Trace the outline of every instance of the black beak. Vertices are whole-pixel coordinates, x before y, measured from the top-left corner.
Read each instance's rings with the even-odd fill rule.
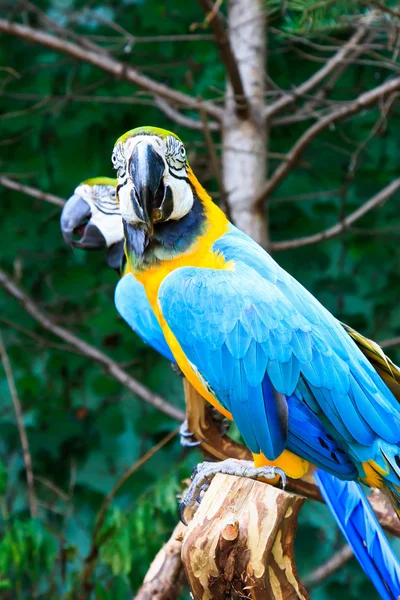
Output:
[[[61,229],[64,241],[71,247],[76,247],[86,249],[101,249],[106,248],[106,241],[103,235],[97,227],[90,222],[91,214],[91,209],[89,204],[78,195],[74,194],[66,203],[61,214]],[[73,239],[74,235],[80,236],[80,239]]]
[[[153,233],[153,209],[157,208],[155,204],[155,199],[160,187],[162,187],[162,180],[165,168],[164,161],[155,150],[152,145],[145,142],[139,142],[134,149],[129,162],[129,173],[134,185],[131,198],[135,211],[139,217],[147,226],[147,232],[150,237]]]

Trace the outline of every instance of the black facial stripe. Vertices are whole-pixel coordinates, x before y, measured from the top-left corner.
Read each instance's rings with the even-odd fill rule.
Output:
[[[172,191],[170,187],[167,185],[165,189],[165,192],[163,200],[160,209],[162,213],[162,216],[164,221],[168,219],[172,213],[174,208]]]
[[[118,184],[116,189],[117,195],[118,193],[124,186],[128,184],[128,181],[127,178],[123,184]]]
[[[103,207],[103,209],[107,209],[112,211],[119,212],[119,210],[115,200],[113,201],[99,201],[97,198],[95,201],[94,199],[94,204],[100,211]]]
[[[104,210],[98,206],[97,205],[98,210],[102,213],[106,215],[113,216],[118,216],[120,214],[119,211],[109,212]]]
[[[188,177],[186,176],[179,176],[174,173],[171,169],[170,167],[169,170],[170,175],[176,179],[180,180],[184,180],[185,181],[189,184],[190,184],[190,181]]]

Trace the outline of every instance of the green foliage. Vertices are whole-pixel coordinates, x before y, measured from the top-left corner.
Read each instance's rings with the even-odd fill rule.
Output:
[[[97,549],[90,598],[128,600],[141,583],[152,559],[178,520],[176,496],[200,456],[196,451],[186,455],[175,438],[139,469],[119,490],[94,541],[93,535],[96,519],[108,493],[127,469],[174,428],[176,423],[135,397],[101,370],[32,320],[15,300],[0,292],[0,324],[22,405],[33,462],[38,513],[36,520],[29,518],[25,471],[12,402],[4,374],[0,370],[0,596],[6,600],[38,598],[77,599],[93,543]],[[90,66],[14,38],[3,37],[0,49],[1,64],[14,68],[14,73],[2,73],[1,172],[21,176],[23,182],[67,199],[79,182],[94,175],[112,175],[110,156],[115,138],[130,128],[147,123],[172,129],[185,141],[191,164],[206,188],[218,197],[202,133],[189,131],[168,120],[141,91]],[[98,253],[71,252],[64,246],[59,229],[59,209],[49,204],[1,188],[1,264],[47,313],[54,315],[57,322],[127,366],[129,373],[177,406],[183,407],[181,380],[160,357],[137,338],[118,317],[113,305],[113,292],[117,278]],[[343,210],[348,214],[399,175],[398,113],[394,102],[388,128],[384,122],[359,155],[354,173],[349,170],[353,152],[359,143],[367,139],[379,116],[379,109],[364,112],[326,132],[312,143],[299,165],[270,199],[269,210],[272,239],[279,240],[305,236],[336,224]],[[349,233],[327,243],[280,254],[276,258],[342,320],[377,340],[400,335],[399,299],[399,204],[392,200],[356,224],[365,232]],[[195,1],[131,0],[93,4],[78,0],[36,2],[57,24],[70,26],[78,35],[120,35],[110,29],[104,19],[113,19],[135,35],[146,36],[188,34],[195,23],[196,33],[205,33],[202,14]],[[302,40],[295,44],[288,34],[311,33],[322,47],[333,40],[318,37],[321,30],[337,25],[345,39],[348,19],[367,10],[364,3],[334,2],[283,2],[266,2],[266,10],[274,10],[272,24],[281,31],[270,33],[269,75],[279,88],[290,89],[310,76],[319,64],[305,60]],[[152,77],[195,96],[220,97],[225,75],[211,41],[131,43],[113,42],[113,54]],[[302,511],[297,539],[297,563],[302,574],[308,573],[343,543],[325,507],[308,502]],[[373,598],[370,586],[354,560],[312,594],[318,600]],[[356,63],[343,74],[330,98],[345,101],[387,79],[389,68]],[[285,154],[311,121],[271,128],[270,150]],[[129,104],[86,100],[88,95],[132,98]],[[333,52],[312,49],[324,58]],[[271,171],[277,165],[275,153],[270,160]],[[290,199],[304,193],[304,199]]]

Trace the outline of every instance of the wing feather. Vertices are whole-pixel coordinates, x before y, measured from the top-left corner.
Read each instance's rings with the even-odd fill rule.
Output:
[[[163,356],[172,362],[176,362],[165,339],[164,335],[150,304],[147,298],[143,285],[134,278],[132,274],[125,274],[117,285],[115,291],[115,305],[120,315],[142,340],[147,344],[151,346]]]

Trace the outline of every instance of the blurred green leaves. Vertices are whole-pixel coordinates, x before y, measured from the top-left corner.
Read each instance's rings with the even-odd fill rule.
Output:
[[[29,519],[25,476],[18,432],[4,372],[0,369],[0,594],[6,600],[39,598],[75,600],[93,541],[94,523],[105,498],[124,472],[177,425],[169,418],[137,399],[100,369],[33,322],[16,301],[0,291],[0,321],[24,413],[32,458],[39,511],[37,519]],[[121,133],[138,125],[151,124],[172,129],[185,140],[193,168],[204,186],[219,199],[202,133],[184,130],[151,105],[134,103],[144,98],[141,91],[92,67],[15,38],[3,37],[0,47],[1,64],[11,66],[19,75],[2,84],[0,154],[1,172],[21,176],[23,182],[67,199],[82,180],[95,175],[112,175],[110,156],[114,141]],[[59,210],[51,205],[1,188],[1,264],[55,321],[123,363],[132,375],[176,405],[183,406],[182,383],[167,363],[135,336],[116,314],[112,295],[118,276],[107,268],[102,254],[71,251],[64,246],[59,229]],[[331,226],[399,175],[400,143],[398,105],[392,104],[389,126],[381,128],[360,154],[354,179],[349,181],[349,167],[354,149],[366,139],[380,116],[379,107],[325,132],[305,151],[304,166],[297,167],[269,201],[271,238],[277,240],[300,238]],[[400,335],[398,301],[400,252],[398,196],[356,224],[362,230],[322,244],[276,255],[276,259],[342,320],[377,340]],[[84,0],[40,1],[35,3],[60,24],[69,26],[76,34],[115,37],[109,45],[116,56],[156,79],[195,96],[222,99],[225,87],[224,72],[211,41],[133,43],[130,48],[104,21],[112,17],[136,37],[189,34],[192,23],[203,23],[204,17],[195,1],[131,0],[92,3],[89,11]],[[199,452],[184,453],[175,438],[137,471],[119,491],[100,530],[91,598],[98,600],[131,599],[141,583],[151,561],[177,522],[177,495],[200,456]],[[301,34],[323,46],[337,44],[336,34],[345,39],[348,20],[367,10],[364,2],[270,1],[265,2],[266,11],[273,10],[269,40],[268,75],[278,88],[289,90],[307,78],[332,51],[321,51],[315,62],[304,59],[311,47],[288,36]],[[297,538],[297,565],[305,575],[343,544],[326,508],[309,502],[302,510]],[[370,586],[354,560],[311,595],[318,600],[372,598]],[[346,100],[386,79],[392,70],[360,63],[343,72],[331,97],[335,100]],[[273,153],[286,153],[309,122],[272,127],[269,147]],[[132,97],[132,105],[98,101],[98,97]],[[8,116],[17,110],[23,112],[17,119]],[[270,158],[270,171],[277,165],[276,158]],[[195,33],[210,33],[201,26]],[[92,101],[78,99],[92,94]],[[379,233],[390,226],[391,233]]]

